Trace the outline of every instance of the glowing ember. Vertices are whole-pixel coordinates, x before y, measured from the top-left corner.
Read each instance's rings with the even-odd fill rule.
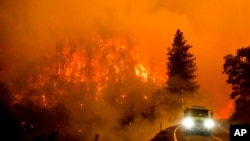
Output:
[[[14,94],[14,103],[19,103],[23,97],[24,96],[20,94],[16,94],[15,96]]]
[[[47,106],[46,96],[44,95],[42,95],[42,100],[44,107],[48,107]]]

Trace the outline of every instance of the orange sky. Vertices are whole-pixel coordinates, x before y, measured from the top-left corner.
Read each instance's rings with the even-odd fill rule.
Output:
[[[56,41],[68,34],[73,34],[77,36],[86,36],[98,28],[104,34],[124,34],[129,35],[136,45],[139,50],[143,50],[148,57],[165,67],[166,53],[166,48],[170,47],[175,33],[178,28],[184,32],[184,36],[193,47],[191,51],[197,58],[198,75],[197,79],[200,85],[200,93],[211,102],[218,107],[215,111],[219,115],[224,115],[223,110],[228,106],[229,100],[230,86],[225,83],[226,76],[222,74],[223,56],[235,52],[237,48],[249,45],[250,33],[250,20],[249,16],[250,1],[246,0],[237,1],[233,0],[218,1],[216,0],[203,1],[197,0],[140,0],[136,1],[130,0],[123,0],[119,1],[113,0],[93,0],[89,1],[85,0],[43,0],[39,1],[26,0],[22,1],[16,0],[0,2],[0,38],[1,52],[0,59],[4,67],[8,68],[8,72],[21,67],[26,67],[25,65],[39,60],[43,54],[52,51]],[[6,57],[11,63],[6,63]]]

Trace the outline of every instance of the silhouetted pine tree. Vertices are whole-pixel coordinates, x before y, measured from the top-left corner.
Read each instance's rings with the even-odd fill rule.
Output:
[[[178,29],[176,33],[174,38],[174,42],[172,43],[172,47],[168,48],[168,52],[167,55],[168,59],[167,66],[167,73],[166,73],[168,77],[167,83],[167,87],[166,88],[169,92],[174,93],[189,92],[193,92],[199,87],[196,81],[195,82],[196,75],[194,74],[197,69],[194,55],[189,52],[189,50],[192,46],[188,44],[187,45],[187,40],[184,39],[183,32],[182,32]]]
[[[250,46],[247,47],[243,48],[237,50],[237,52],[235,56],[231,54],[228,55],[224,57],[225,60],[223,73],[227,75],[227,83],[232,85],[232,90],[231,97],[235,102],[235,112],[233,116],[234,120],[239,118],[244,121],[246,121],[250,124],[249,119],[250,116],[248,116],[250,111]]]

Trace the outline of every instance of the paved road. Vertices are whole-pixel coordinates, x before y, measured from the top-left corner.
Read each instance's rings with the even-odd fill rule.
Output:
[[[229,141],[229,131],[226,129],[222,127],[217,124],[217,125],[213,130],[211,135],[209,136],[199,134],[201,135],[192,134],[187,136],[186,136],[183,129],[180,125],[173,126],[166,129],[157,135],[155,137],[152,141]]]

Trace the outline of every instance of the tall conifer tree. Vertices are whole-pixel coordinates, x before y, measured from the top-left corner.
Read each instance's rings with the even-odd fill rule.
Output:
[[[167,84],[167,90],[172,93],[193,92],[198,89],[199,86],[195,80],[196,77],[195,72],[197,69],[194,55],[189,52],[189,49],[193,47],[192,46],[188,44],[184,37],[182,32],[178,29],[176,33],[174,38],[174,42],[172,43],[172,47],[168,48],[168,52],[167,55],[168,59],[167,66],[167,73],[166,73],[168,77]]]

